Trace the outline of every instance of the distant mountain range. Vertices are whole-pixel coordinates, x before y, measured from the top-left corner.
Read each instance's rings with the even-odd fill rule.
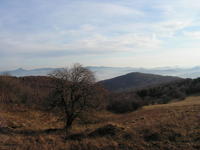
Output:
[[[95,73],[96,76],[98,81],[112,78],[123,75],[128,73],[135,72],[146,73],[162,75],[175,76],[181,77],[184,78],[195,78],[200,77],[200,66],[191,68],[177,68],[171,67],[155,68],[149,69],[145,68],[141,68],[123,67],[112,67],[96,66],[98,67],[93,66],[89,66],[86,68],[88,68]],[[63,69],[61,68],[41,68],[37,69],[27,70],[20,68],[19,69],[8,71],[6,71],[0,72],[0,74],[9,73],[10,75],[17,76],[45,76],[47,75],[54,70],[59,69]]]
[[[60,68],[43,68],[28,70],[22,69],[24,68],[19,68],[19,69],[7,71],[0,72],[0,74],[10,74],[10,75],[19,77],[24,76],[46,76],[53,71],[58,69],[62,69]]]
[[[125,75],[119,76],[114,78],[101,81],[100,82],[104,87],[110,91],[114,91],[115,92],[132,90],[144,88],[150,87],[166,83],[170,83],[170,82],[179,80],[183,80],[183,79],[176,77],[170,76],[166,76],[150,74],[135,72],[133,73],[129,73]]]

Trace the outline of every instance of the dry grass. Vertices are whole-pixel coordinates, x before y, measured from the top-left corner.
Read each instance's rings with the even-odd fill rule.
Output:
[[[154,108],[152,109],[159,108],[163,108],[174,107],[181,106],[179,107],[185,106],[200,105],[200,97],[198,96],[190,96],[192,97],[188,97],[183,101],[177,101],[166,104],[154,105],[142,107],[145,109],[149,109]]]
[[[57,130],[47,133],[48,129],[62,128],[63,122],[59,121],[59,117],[51,113],[45,113],[41,111],[31,110],[26,110],[24,107],[19,109],[24,111],[15,110],[9,111],[5,106],[1,106],[0,115],[0,121],[1,125],[0,132],[0,150],[67,150],[65,149],[74,150],[135,150],[133,149],[140,150],[187,150],[200,149],[200,97],[188,97],[185,101],[175,102],[169,104],[146,106],[139,110],[128,114],[118,115],[107,112],[92,113],[91,118],[87,118],[89,121],[83,126],[79,120],[75,124],[72,132],[67,141],[64,137],[62,130]],[[96,136],[90,136],[93,132]]]

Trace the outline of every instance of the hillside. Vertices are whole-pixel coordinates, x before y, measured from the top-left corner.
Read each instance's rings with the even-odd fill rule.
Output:
[[[124,91],[129,90],[140,89],[145,87],[149,87],[161,84],[168,83],[174,81],[181,80],[181,78],[169,76],[165,76],[150,74],[146,74],[137,72],[133,72],[125,75],[120,76],[110,79],[102,81],[99,82],[107,89],[111,91]]]
[[[34,150],[48,150],[46,149],[55,150],[63,149],[72,150],[133,150],[131,149],[140,150],[196,150],[200,149],[200,96],[194,97],[195,96],[187,98],[183,101],[160,105],[146,106],[135,112],[119,115],[114,114],[107,112],[94,112],[86,125],[83,126],[81,121],[76,122],[70,135],[67,140],[64,141],[62,129],[63,123],[59,120],[57,115],[53,113],[49,113],[41,111],[37,111],[32,109],[20,108],[10,109],[5,105],[1,105],[0,114],[1,118],[0,123],[0,149],[5,150],[15,149],[16,150],[25,150],[29,149]]]
[[[171,76],[175,76],[183,78],[195,78],[200,77],[200,67],[186,68],[167,67],[155,68],[147,69],[149,68],[143,68],[123,67],[113,67],[95,66],[88,66],[87,68],[94,72],[96,76],[98,81],[112,78],[123,75],[129,73],[134,72],[138,72],[150,74],[166,75]],[[13,70],[1,71],[0,74],[3,74],[8,73],[13,76],[45,76],[49,74],[51,72],[55,70],[61,69],[63,68],[46,68],[30,69],[30,70],[19,68],[20,69]]]
[[[200,79],[186,79],[175,82],[162,85],[137,91],[119,92],[113,93],[103,90],[99,90],[100,95],[97,96],[101,104],[103,104],[102,108],[95,109],[87,111],[84,115],[74,121],[71,132],[65,138],[63,111],[59,106],[54,109],[48,109],[51,105],[51,96],[53,83],[51,78],[39,76],[21,77],[0,76],[0,150],[25,150],[29,149],[34,150],[45,150],[49,149],[56,150],[64,149],[71,150],[130,150],[134,149],[139,150],[186,150],[195,150],[200,148],[200,127],[199,117],[200,107],[200,96],[192,96],[188,97],[188,95],[198,95],[200,90]],[[110,109],[107,108],[111,105]]]

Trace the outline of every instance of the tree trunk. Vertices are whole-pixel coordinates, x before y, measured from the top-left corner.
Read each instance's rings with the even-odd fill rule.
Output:
[[[65,131],[67,137],[70,133],[70,131],[72,127],[73,118],[69,117],[69,119],[68,117],[65,125]]]

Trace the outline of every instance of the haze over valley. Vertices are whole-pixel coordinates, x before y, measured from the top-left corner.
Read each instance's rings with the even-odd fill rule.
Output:
[[[143,68],[123,67],[115,67],[91,66],[86,67],[88,68],[95,73],[97,80],[98,81],[113,78],[118,76],[128,74],[126,73],[136,72],[153,74],[162,75],[175,76],[183,78],[196,78],[200,77],[200,67],[185,68],[175,67],[165,67],[146,69],[148,68]],[[22,68],[21,68],[14,70],[4,71],[0,72],[0,74],[4,74],[7,73],[13,76],[46,76],[53,71],[56,70],[63,69],[61,68],[43,68],[27,70]]]

